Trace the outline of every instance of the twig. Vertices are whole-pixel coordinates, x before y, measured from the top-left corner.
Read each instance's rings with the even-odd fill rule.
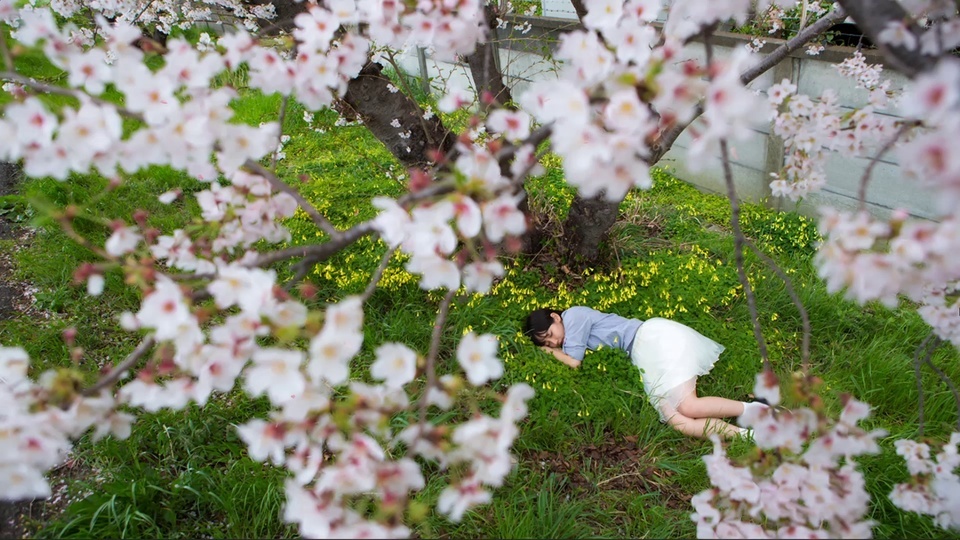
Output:
[[[946,374],[932,362],[932,352],[941,344],[941,340],[935,336],[932,348],[927,354],[924,360],[937,375],[941,380],[949,389],[954,397],[956,410],[958,415],[957,424],[957,431],[960,431],[960,393],[950,377]]]
[[[289,95],[283,95],[279,113],[278,126],[277,147],[273,153],[270,168],[275,175],[278,158],[278,154],[282,145],[283,127],[288,105]]]
[[[803,332],[802,337],[801,351],[802,369],[804,373],[807,373],[809,366],[809,346],[811,334],[811,328],[808,314],[793,286],[792,281],[777,263],[759,249],[751,240],[744,238],[745,242],[782,280],[789,295],[795,306],[798,310],[801,317],[802,327]]]
[[[80,99],[84,99],[96,104],[114,108],[117,112],[123,116],[140,121],[144,121],[143,116],[139,114],[118,106],[114,103],[85,93],[80,91],[62,87],[45,84],[11,71],[0,72],[0,79],[7,79],[38,91],[40,92],[60,95]]]
[[[595,487],[599,487],[604,484],[624,477],[631,476],[637,476],[644,477],[643,473],[639,472],[627,472],[629,473],[624,473],[602,481],[597,483]]]
[[[300,192],[280,179],[272,172],[253,160],[247,159],[243,165],[243,167],[265,178],[277,189],[291,195],[319,228],[334,238],[338,237],[342,233],[335,228],[313,205],[304,198]]]
[[[421,436],[426,423],[427,400],[430,390],[437,385],[436,369],[435,365],[439,352],[440,341],[452,300],[458,289],[450,289],[441,302],[432,332],[430,347],[426,361],[425,369],[427,378],[426,386],[419,402],[419,423],[421,426]]]
[[[153,336],[148,336],[119,364],[114,367],[108,374],[99,380],[92,386],[82,391],[82,395],[86,397],[92,396],[101,390],[115,383],[123,373],[132,367],[155,343]]]
[[[921,366],[924,360],[920,359],[921,351],[929,348],[926,353],[926,358],[929,358],[933,351],[933,348],[928,347],[931,343],[932,339],[936,337],[932,331],[921,343],[917,348],[914,355],[914,371],[918,394],[919,426],[919,436],[923,436],[925,425],[925,401],[923,391],[921,375]]]
[[[889,151],[898,140],[911,128],[919,124],[917,122],[905,121],[899,128],[892,138],[887,141],[878,151],[876,155],[870,161],[861,178],[858,195],[859,197],[859,209],[862,211],[866,210],[866,198],[867,186],[871,178],[874,168],[884,154]]]
[[[723,137],[720,141],[721,158],[728,197],[731,205],[731,226],[734,234],[735,250],[735,258],[739,280],[744,290],[756,340],[757,340],[765,371],[771,369],[765,340],[760,326],[755,297],[745,271],[744,264],[744,246],[746,239],[740,227],[739,215],[740,211],[736,190],[731,168],[727,140]],[[708,69],[713,60],[713,51],[710,39],[711,35],[708,31],[704,37],[704,42]]]
[[[365,290],[360,297],[362,302],[366,302],[371,297],[385,270],[396,251],[394,248],[388,247],[372,277],[370,282]]]

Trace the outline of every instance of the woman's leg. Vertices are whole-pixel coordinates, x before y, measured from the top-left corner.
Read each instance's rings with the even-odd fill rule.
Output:
[[[662,417],[668,425],[688,436],[698,438],[707,438],[710,434],[715,433],[725,438],[732,438],[745,435],[746,430],[737,427],[718,419],[710,418],[692,418],[681,413],[672,405],[672,400],[666,398],[660,402],[659,406]]]
[[[745,430],[718,419],[712,418],[690,418],[678,413],[668,417],[668,424],[685,435],[697,438],[707,438],[711,433],[715,433],[726,439],[743,436]]]
[[[686,417],[692,419],[737,417],[743,415],[745,403],[725,398],[715,397],[698,397],[696,391],[696,379],[695,377],[678,386],[668,392],[668,398],[671,403],[676,405],[677,412]]]

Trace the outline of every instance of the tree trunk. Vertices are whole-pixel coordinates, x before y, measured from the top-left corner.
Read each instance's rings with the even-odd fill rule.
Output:
[[[382,66],[370,61],[348,85],[343,101],[349,108],[348,112],[352,112],[361,118],[366,126],[405,167],[425,169],[431,165],[430,150],[438,150],[446,154],[453,146],[455,138],[436,115],[429,119],[424,119],[422,110],[411,98],[400,92],[391,93],[386,86],[390,81],[382,72]],[[399,121],[400,128],[393,126],[394,121]]]
[[[573,260],[577,265],[593,265],[599,258],[600,253],[599,246],[607,237],[610,229],[617,219],[619,210],[619,204],[600,199],[584,199],[577,195],[573,201],[567,218],[563,226],[563,249]]]
[[[497,15],[492,4],[488,3],[484,6],[484,15],[488,30],[487,40],[478,44],[474,53],[465,57],[470,70],[481,105],[485,110],[489,107],[503,105],[513,100],[509,87],[504,84],[498,56],[498,49],[495,42],[496,34],[496,23]],[[484,93],[488,93],[496,105],[484,103],[483,98]]]

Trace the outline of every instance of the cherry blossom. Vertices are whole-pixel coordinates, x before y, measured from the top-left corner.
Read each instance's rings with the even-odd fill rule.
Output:
[[[386,343],[377,348],[376,353],[377,359],[371,366],[371,375],[376,379],[385,381],[387,385],[397,387],[402,386],[413,380],[416,374],[417,355],[411,348],[399,343]]]
[[[478,386],[490,380],[499,378],[503,373],[503,366],[497,355],[499,347],[495,336],[489,335],[478,335],[471,332],[463,336],[457,349],[457,360],[466,373],[471,384]]]

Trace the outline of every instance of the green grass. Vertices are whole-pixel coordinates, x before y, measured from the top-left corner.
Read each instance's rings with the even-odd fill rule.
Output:
[[[727,202],[658,171],[652,191],[631,194],[621,207],[622,219],[605,247],[606,265],[571,277],[552,261],[536,266],[524,258],[506,259],[507,275],[488,296],[464,296],[455,303],[441,345],[441,371],[453,371],[452,355],[460,335],[470,330],[498,335],[507,372],[496,388],[523,380],[538,390],[514,448],[521,460],[493,501],[454,524],[433,513],[416,529],[418,535],[452,537],[689,537],[695,535],[688,498],[708,486],[702,456],[710,452],[709,443],[687,439],[662,426],[644,397],[638,371],[622,354],[606,349],[588,355],[579,371],[570,370],[536,349],[518,333],[529,308],[584,304],[634,317],[667,316],[692,326],[728,347],[715,369],[699,383],[701,393],[743,399],[750,393],[761,362],[736,274]],[[266,413],[266,404],[235,392],[212,399],[206,408],[141,415],[129,440],[78,441],[76,457],[88,474],[71,489],[76,501],[50,521],[35,524],[40,537],[289,537],[297,531],[281,521],[284,472],[249,460],[233,426]],[[37,304],[49,318],[16,318],[0,324],[0,344],[25,346],[36,364],[31,371],[70,364],[60,332],[74,326],[86,355],[80,366],[92,381],[98,366],[117,362],[135,346],[134,339],[113,324],[120,311],[136,309],[139,299],[116,271],[108,274],[105,296],[93,299],[71,281],[74,269],[92,254],[69,240],[43,210],[74,204],[83,212],[77,230],[97,243],[106,238],[110,218],[129,219],[136,208],[150,211],[149,224],[167,232],[190,224],[196,205],[191,194],[204,186],[168,169],[156,168],[139,173],[107,196],[102,177],[76,177],[65,183],[44,179],[27,181],[18,196],[5,197],[2,207],[39,227],[35,237],[17,255],[17,278],[37,286]],[[873,501],[876,536],[936,537],[945,534],[928,519],[896,510],[885,498],[894,483],[906,479],[906,468],[892,450],[893,439],[917,434],[917,391],[912,369],[913,351],[929,330],[915,313],[871,305],[863,308],[826,292],[811,263],[816,234],[814,223],[794,214],[776,214],[755,205],[744,205],[744,230],[790,274],[813,322],[812,371],[823,379],[828,406],[837,413],[840,393],[849,392],[876,407],[869,424],[890,430],[881,455],[862,459]],[[292,136],[278,170],[284,178],[308,177],[300,191],[339,227],[373,217],[372,196],[402,194],[398,163],[362,126],[334,128],[335,113],[318,114],[311,127],[303,119],[303,110],[291,106],[284,127]],[[422,292],[398,259],[391,264],[367,308],[366,340],[353,371],[362,377],[379,343],[399,340],[425,353],[440,296]],[[785,378],[800,367],[800,318],[779,280],[752,254],[746,263],[760,303],[760,318],[776,370]],[[363,291],[385,248],[382,242],[364,239],[319,266],[308,276],[322,303]],[[529,182],[533,205],[557,222],[563,218],[572,196],[553,157],[545,175]],[[958,415],[947,389],[925,369],[927,435],[944,440]],[[275,96],[247,95],[236,103],[237,119],[254,124],[277,117],[281,101]],[[306,216],[299,214],[288,222],[294,244],[315,242],[320,235]],[[933,357],[956,381],[960,375],[957,351],[943,347]],[[432,505],[446,483],[434,475],[417,499]],[[155,196],[179,184],[186,195],[172,206],[158,204]],[[749,444],[735,443],[731,455],[749,452]],[[639,453],[616,459],[624,448]]]

